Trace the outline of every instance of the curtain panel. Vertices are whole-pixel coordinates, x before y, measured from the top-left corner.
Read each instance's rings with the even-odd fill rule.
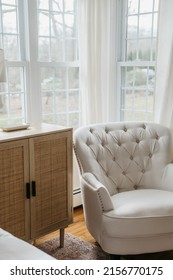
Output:
[[[116,0],[78,0],[80,20],[79,25],[79,52],[81,64],[80,66],[81,72],[82,109],[82,125],[114,120],[115,110],[116,110],[115,99],[115,95],[116,73],[115,68],[116,62],[115,53],[116,47],[115,43],[116,29]]]
[[[158,25],[158,35],[156,67],[156,73],[155,96],[155,106],[154,110],[155,112],[155,121],[173,129],[173,14],[172,16],[173,10],[173,0],[160,0],[159,14]]]

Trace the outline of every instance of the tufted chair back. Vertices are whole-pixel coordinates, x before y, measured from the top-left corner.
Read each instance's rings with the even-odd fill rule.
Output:
[[[107,189],[111,196],[117,193],[139,189],[163,189],[162,178],[165,166],[172,161],[171,144],[171,139],[169,130],[161,125],[152,123],[128,122],[121,122],[117,123],[112,123],[92,125],[78,129],[75,133],[75,149],[80,169],[81,174],[89,172],[93,174]]]

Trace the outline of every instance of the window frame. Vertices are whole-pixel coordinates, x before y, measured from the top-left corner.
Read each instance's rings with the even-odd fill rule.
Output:
[[[41,68],[49,68],[58,69],[58,67],[63,67],[67,68],[72,67],[79,67],[79,60],[76,60],[72,62],[64,61],[56,61],[58,62],[52,61],[39,61],[38,56],[39,58],[38,51],[38,42],[39,38],[38,29],[34,29],[33,24],[36,21],[38,26],[38,16],[37,1],[33,0],[29,0],[28,2],[27,0],[28,5],[29,29],[31,31],[35,30],[34,31],[29,33],[29,38],[32,38],[29,42],[30,55],[31,67],[30,72],[30,76],[31,82],[32,80],[30,91],[31,89],[31,101],[30,101],[32,109],[34,115],[30,118],[31,122],[41,123],[44,115],[42,109],[42,100],[41,77]],[[80,123],[80,117],[81,109],[80,102],[80,87],[79,90],[79,109],[77,112],[79,115],[79,125]],[[69,122],[68,122],[70,111],[67,110],[66,112],[67,120],[67,124],[65,125],[69,126]],[[34,84],[36,84],[36,77],[40,78],[39,79],[39,83],[35,88]],[[67,88],[67,95],[71,88]],[[60,113],[57,113],[57,115],[61,115],[61,111]],[[75,111],[72,112],[75,113]]]
[[[156,61],[135,60],[131,61],[130,60],[126,60],[126,42],[127,22],[127,18],[128,18],[127,14],[128,4],[128,0],[119,1],[121,0],[118,1],[118,10],[121,11],[117,16],[118,34],[119,43],[118,46],[117,67],[117,91],[118,95],[117,102],[119,110],[118,118],[119,122],[125,120],[124,115],[124,113],[127,111],[121,107],[122,103],[122,80],[126,78],[122,76],[122,69],[126,67],[147,67],[145,68],[151,67],[155,67],[156,65]],[[152,114],[154,114],[154,100],[153,103],[153,107]],[[136,119],[131,120],[135,122]],[[137,110],[138,113],[141,110]],[[144,113],[147,110],[143,110]],[[135,89],[135,85],[133,89],[134,90]],[[133,110],[134,114],[135,110]],[[136,39],[139,40],[139,38]]]
[[[50,67],[54,68],[63,67],[80,67],[79,59],[72,62],[68,62],[66,61],[62,62],[48,61],[39,61],[38,57],[38,38],[39,40],[38,28],[35,27],[38,26],[38,15],[37,0],[18,0],[18,7],[19,12],[18,15],[18,29],[20,38],[19,42],[20,44],[21,58],[20,60],[12,61],[6,60],[5,64],[7,69],[7,75],[9,67],[22,67],[24,72],[23,77],[24,75],[25,101],[23,104],[23,121],[28,122],[34,125],[40,124],[43,120],[42,100],[41,85],[41,67]],[[80,87],[77,89],[79,93],[79,108],[76,112],[80,117],[81,110],[80,101],[81,101],[80,96],[81,92]],[[9,82],[7,79],[6,90],[2,93],[9,95],[8,86]],[[66,110],[67,120],[69,117],[70,112]],[[70,92],[70,88],[67,88],[67,93]],[[14,122],[11,118],[8,122]],[[1,48],[3,48],[3,45],[1,41]],[[77,59],[77,55],[75,52],[75,56]],[[80,124],[80,119],[78,120],[79,124]]]
[[[15,61],[13,60],[6,60],[5,58],[5,63],[7,75],[7,81],[0,94],[4,94],[6,96],[10,96],[11,94],[9,89],[10,87],[10,82],[8,78],[8,73],[10,68],[19,68],[23,69],[22,77],[21,79],[23,87],[23,96],[21,95],[23,98],[22,106],[22,112],[21,121],[26,122],[27,122],[29,118],[28,114],[30,111],[30,98],[28,92],[29,92],[28,88],[29,82],[29,64],[27,60],[27,34],[27,28],[27,16],[25,17],[23,16],[24,12],[25,9],[26,11],[26,0],[18,0],[18,6],[17,4],[18,9],[17,12],[18,16],[17,20],[18,30],[18,37],[19,55],[22,57]],[[3,41],[2,39],[6,33],[3,32],[3,23],[1,19],[1,48],[4,48]],[[7,118],[3,119],[2,120],[2,124],[4,119],[5,120],[9,122],[15,122],[15,119],[18,119],[18,117],[13,119],[13,117],[9,118],[10,114],[10,111],[8,111]],[[2,9],[0,4],[1,13],[2,15]],[[10,4],[9,4],[6,6],[14,6]],[[7,107],[10,104],[8,103]]]

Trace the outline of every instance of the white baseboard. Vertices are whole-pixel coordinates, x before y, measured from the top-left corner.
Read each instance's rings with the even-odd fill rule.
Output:
[[[82,205],[81,191],[79,187],[77,190],[76,188],[73,192],[73,207],[78,207],[76,206]]]

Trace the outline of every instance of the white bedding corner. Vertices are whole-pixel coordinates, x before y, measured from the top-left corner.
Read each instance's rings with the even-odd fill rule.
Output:
[[[20,239],[16,237],[4,230],[0,228],[0,260],[55,260],[55,259],[27,242]]]

